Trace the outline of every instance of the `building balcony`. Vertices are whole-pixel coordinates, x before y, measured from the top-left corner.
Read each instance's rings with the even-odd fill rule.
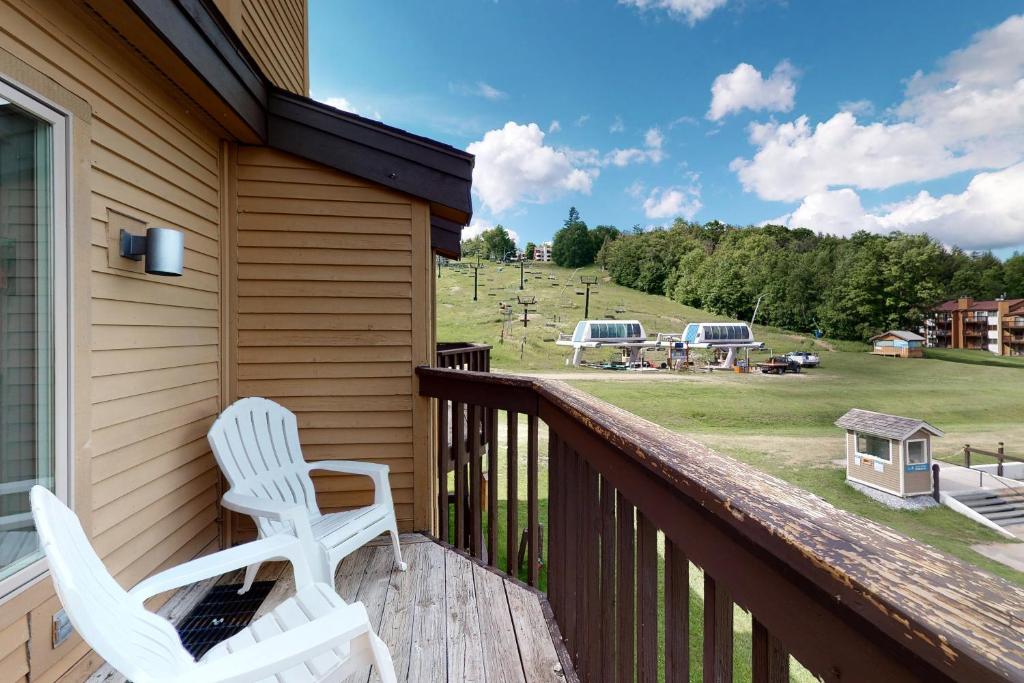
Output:
[[[696,442],[556,381],[419,367],[419,392],[437,401],[436,527],[443,542],[496,572],[518,577],[545,593],[541,603],[549,628],[537,627],[533,638],[542,644],[550,632],[567,681],[685,681],[702,668],[704,681],[732,681],[734,654],[749,650],[752,681],[788,681],[795,662],[828,681],[1024,680],[1023,627],[1016,615],[1024,613],[1024,591],[881,525],[840,509],[790,484],[714,452]],[[734,606],[751,614],[753,630],[741,632],[734,628]],[[501,613],[510,593],[495,598]],[[505,631],[509,640],[520,636],[514,627]],[[703,650],[702,665],[689,657]]]

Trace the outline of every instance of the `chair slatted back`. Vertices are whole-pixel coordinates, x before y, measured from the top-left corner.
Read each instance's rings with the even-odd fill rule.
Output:
[[[30,494],[34,520],[58,595],[72,624],[89,645],[118,671],[137,683],[170,679],[195,667],[195,662],[184,648],[174,627],[166,620],[146,610],[138,600],[132,598],[111,576],[93,549],[74,513],[49,491],[41,486],[34,486]]]
[[[293,413],[275,402],[260,397],[251,397],[238,400],[222,412],[209,431],[208,438],[217,461],[232,487],[242,493],[287,503],[305,505],[311,517],[319,517],[321,513],[317,504],[314,487],[301,452],[296,418]],[[294,533],[288,525],[260,518],[257,522],[263,537],[278,533]]]

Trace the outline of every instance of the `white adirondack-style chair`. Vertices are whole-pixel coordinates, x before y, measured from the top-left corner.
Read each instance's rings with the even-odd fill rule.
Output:
[[[30,493],[34,519],[57,592],[72,624],[85,641],[115,669],[134,683],[164,683],[337,682],[372,664],[385,683],[396,681],[393,665],[387,646],[375,635],[362,603],[346,604],[329,585],[313,581],[302,548],[293,536],[280,534],[200,558],[151,577],[127,592],[113,579],[95,553],[73,512],[44,487],[35,486]],[[172,623],[145,609],[143,601],[160,593],[238,569],[253,562],[288,558],[295,568],[297,594],[232,637],[218,644],[198,662],[186,651]]]
[[[222,500],[224,507],[254,517],[260,537],[283,533],[295,534],[306,549],[315,579],[332,585],[337,566],[342,559],[384,532],[390,533],[396,562],[401,571],[408,569],[402,558],[387,465],[356,461],[305,461],[302,455],[296,417],[291,411],[268,399],[252,397],[237,400],[221,414],[210,429],[208,438],[215,456],[230,485]],[[370,506],[336,513],[322,514],[318,506],[310,471],[316,469],[370,477],[375,487],[374,503]],[[247,569],[242,593],[248,591],[259,567],[257,563]]]

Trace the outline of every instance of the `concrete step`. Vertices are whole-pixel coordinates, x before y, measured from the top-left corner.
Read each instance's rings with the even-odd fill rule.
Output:
[[[985,490],[955,493],[955,497],[966,504],[970,502],[981,501],[987,499],[997,498],[1009,500],[1019,500],[1024,501],[1024,492],[1019,489],[996,490],[990,489]]]
[[[997,513],[1018,510],[1024,510],[1024,506],[1017,503],[994,503],[994,504],[983,506],[968,506],[972,509],[981,514],[986,516],[992,513]]]
[[[1002,523],[1003,520],[1024,516],[1024,507],[1020,507],[1012,510],[990,513],[981,513],[987,518],[998,523]]]

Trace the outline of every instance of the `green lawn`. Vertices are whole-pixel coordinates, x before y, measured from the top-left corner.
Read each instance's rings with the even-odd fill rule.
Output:
[[[928,358],[969,364],[1024,369],[1024,356],[996,356],[985,351],[980,351],[956,349],[927,349],[925,353]]]

